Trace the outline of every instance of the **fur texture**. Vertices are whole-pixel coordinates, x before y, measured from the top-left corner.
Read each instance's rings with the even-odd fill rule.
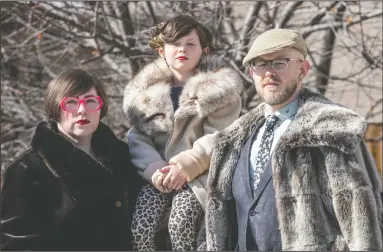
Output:
[[[165,62],[164,59],[160,58],[144,67],[132,81],[125,88],[123,104],[123,109],[127,116],[127,119],[130,127],[135,126],[149,136],[154,136],[165,133],[171,133],[174,119],[187,117],[192,115],[196,115],[202,118],[213,111],[226,105],[234,102],[243,89],[242,79],[235,70],[229,68],[229,64],[221,59],[217,56],[205,56],[201,60],[197,73],[186,82],[180,95],[179,104],[179,108],[174,115],[173,107],[170,96],[170,92],[172,84],[172,74]],[[198,103],[194,102],[198,99]]]
[[[131,221],[131,214],[134,208],[141,182],[139,177],[130,161],[129,150],[126,144],[118,139],[106,125],[100,123],[92,138],[92,147],[98,160],[92,158],[81,150],[75,147],[64,137],[60,134],[57,128],[57,123],[51,121],[39,123],[31,143],[31,148],[7,168],[1,195],[1,241],[0,246],[2,251],[15,250],[53,251],[62,250],[74,251],[115,250],[127,251],[132,250],[130,229]]]
[[[374,163],[362,139],[366,124],[363,118],[352,111],[334,103],[319,95],[303,88],[298,99],[300,106],[295,119],[281,138],[276,147],[272,157],[273,177],[282,241],[283,250],[341,250],[345,249],[358,250],[382,250],[382,230],[378,223],[382,221],[382,202],[380,196],[382,192],[382,185]],[[243,116],[218,135],[216,148],[212,158],[208,182],[208,195],[206,215],[207,241],[207,250],[229,250],[232,223],[231,219],[233,214],[232,178],[242,148],[253,131],[264,119],[264,103]]]
[[[243,84],[241,77],[236,71],[230,68],[228,63],[217,56],[203,56],[194,76],[188,79],[184,85],[179,98],[179,106],[175,113],[171,99],[172,74],[162,57],[143,68],[135,78],[127,85],[125,90],[123,108],[127,116],[130,126],[133,126],[128,135],[128,141],[132,155],[132,161],[141,171],[141,175],[150,182],[155,171],[170,162],[177,164],[188,178],[188,183],[203,207],[205,205],[207,174],[206,170],[209,168],[211,153],[213,146],[213,134],[231,124],[239,117],[242,104],[241,95]]]

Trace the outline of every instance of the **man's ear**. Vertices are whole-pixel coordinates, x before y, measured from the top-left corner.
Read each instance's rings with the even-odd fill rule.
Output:
[[[210,48],[209,47],[205,47],[203,50],[204,54],[206,55],[210,53]]]
[[[302,76],[301,79],[303,79],[304,75],[305,77],[308,72],[310,68],[310,64],[309,61],[305,60],[304,60],[300,70],[300,76]]]
[[[159,49],[158,47],[158,52],[160,56],[164,58],[165,57],[164,54],[164,50],[161,46]]]
[[[252,77],[253,77],[253,70],[252,72],[251,68],[249,68],[249,72]]]

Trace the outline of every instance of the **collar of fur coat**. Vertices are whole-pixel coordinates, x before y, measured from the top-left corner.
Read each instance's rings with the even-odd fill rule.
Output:
[[[149,135],[161,132],[171,132],[173,120],[190,116],[197,116],[202,118],[217,109],[234,102],[243,89],[243,83],[239,74],[234,70],[230,68],[228,63],[224,61],[217,56],[205,56],[201,61],[198,68],[198,73],[192,77],[185,83],[179,99],[179,107],[175,113],[173,107],[170,94],[172,85],[172,74],[162,57],[144,67],[133,80],[129,82],[125,89],[123,104],[123,109],[126,115],[130,127],[135,126]],[[149,127],[146,126],[154,120],[161,121],[154,123]]]
[[[57,126],[57,122],[51,121],[43,121],[38,124],[31,143],[32,148],[43,157],[46,163],[50,168],[54,169],[54,173],[60,177],[69,178],[73,176],[75,181],[79,181],[81,187],[81,181],[89,181],[91,178],[99,176],[96,180],[100,183],[100,178],[110,175],[115,164],[122,163],[121,157],[126,157],[128,150],[127,146],[115,136],[113,132],[104,124],[100,122],[97,129],[92,136],[92,147],[97,157],[97,161],[92,158],[84,152],[73,145],[59,133]],[[84,178],[85,180],[78,179],[79,176]]]
[[[364,119],[356,113],[340,105],[333,103],[323,96],[307,89],[303,88],[298,98],[299,107],[295,118],[282,136],[277,145],[274,153],[280,155],[294,148],[301,147],[331,147],[348,154],[354,153],[362,138],[366,127],[366,123]],[[244,145],[254,131],[257,126],[261,124],[265,120],[264,116],[265,102],[261,104],[241,117],[231,125],[217,135],[217,145],[214,151],[211,163],[212,165],[209,174],[209,188],[214,188],[213,191],[218,192],[227,198],[231,198],[231,178]],[[221,163],[223,159],[227,163]],[[220,164],[219,168],[214,164]]]
[[[320,94],[313,92],[306,88],[303,88],[299,95],[298,99],[299,107],[295,118],[281,138],[278,144],[278,150],[285,151],[298,147],[315,147],[324,146],[336,148],[345,153],[353,153],[360,142],[366,128],[366,120],[353,111],[341,105],[332,102]],[[238,137],[239,134],[250,136],[257,124],[263,122],[264,116],[265,102],[261,104],[240,118],[219,135],[220,140],[225,141]]]

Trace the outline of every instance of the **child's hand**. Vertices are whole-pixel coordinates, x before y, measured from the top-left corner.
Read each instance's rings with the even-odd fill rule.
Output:
[[[152,182],[155,188],[159,190],[161,192],[165,193],[169,193],[173,190],[169,189],[163,185],[163,181],[167,173],[168,172],[161,172],[158,168],[155,173],[152,176]]]
[[[171,164],[168,166],[164,167],[160,169],[162,172],[167,172],[166,176],[163,180],[163,186],[164,186],[171,190],[179,190],[184,186],[187,181],[187,180],[186,176],[182,173],[181,169],[175,164]]]

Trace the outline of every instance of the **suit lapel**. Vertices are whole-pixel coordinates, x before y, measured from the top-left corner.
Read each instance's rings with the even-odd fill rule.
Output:
[[[241,155],[239,162],[242,180],[243,180],[246,192],[249,198],[252,198],[253,192],[253,186],[250,182],[250,172],[253,172],[250,161],[250,157],[251,149],[258,132],[260,128],[263,124],[262,120],[261,123],[257,125],[243,149],[243,155]]]
[[[250,176],[249,172],[251,172],[250,157],[251,148],[255,137],[259,127],[258,127],[251,136],[245,145],[243,149],[243,155],[241,156],[239,164],[241,168],[240,170],[242,179],[244,184],[246,193],[248,197],[248,198],[252,198],[252,190],[253,192],[252,186],[250,182]]]

